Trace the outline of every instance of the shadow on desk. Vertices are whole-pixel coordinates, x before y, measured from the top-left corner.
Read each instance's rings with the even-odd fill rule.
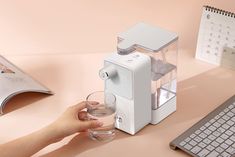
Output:
[[[229,98],[235,94],[235,88],[234,84],[235,78],[235,71],[223,68],[218,67],[213,69],[191,78],[178,83],[177,104],[177,109],[176,113],[172,117],[174,122],[181,122],[192,119],[203,117],[206,115]]]
[[[67,144],[53,151],[41,156],[42,157],[74,157],[78,155],[91,149],[93,149],[110,143],[111,142],[115,142],[113,141],[128,137],[131,135],[127,135],[127,134],[120,131],[116,130],[116,135],[115,139],[109,142],[104,142],[94,141],[88,138],[88,135],[85,133],[81,133],[76,136]]]
[[[10,99],[9,103],[8,101],[7,103],[4,107],[3,112],[4,113],[3,116],[6,114],[18,109],[22,108],[33,103],[42,99],[46,97],[48,97],[48,95],[46,94],[41,93],[27,92],[28,93],[24,93],[17,95]]]

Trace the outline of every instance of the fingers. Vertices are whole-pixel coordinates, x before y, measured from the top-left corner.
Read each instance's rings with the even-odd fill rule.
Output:
[[[96,120],[91,120],[89,121],[83,121],[79,124],[80,126],[79,125],[80,129],[80,130],[84,130],[94,128],[100,127],[104,124],[103,123]]]
[[[72,107],[77,110],[79,111],[85,108],[86,108],[87,104],[87,103],[88,102],[84,101],[82,102],[81,102],[73,106]]]
[[[88,120],[88,116],[86,111],[80,111],[78,114],[78,118],[81,120]]]

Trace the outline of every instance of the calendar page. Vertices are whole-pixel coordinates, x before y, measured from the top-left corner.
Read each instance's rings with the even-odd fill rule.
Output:
[[[230,12],[208,6],[204,6],[203,9],[198,37],[196,54],[196,58],[216,65],[220,65],[223,52],[225,47],[235,48],[235,14]]]

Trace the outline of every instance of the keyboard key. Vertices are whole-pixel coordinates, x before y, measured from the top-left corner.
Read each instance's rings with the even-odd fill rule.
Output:
[[[225,120],[221,119],[220,119],[217,121],[221,124],[224,124],[225,122]]]
[[[225,142],[226,144],[231,145],[233,142],[229,139],[228,138]]]
[[[204,149],[198,153],[198,156],[203,157],[205,157],[208,153],[209,155],[209,151],[206,149]]]
[[[231,120],[235,122],[235,117],[232,117]]]
[[[188,143],[193,146],[197,145],[197,143],[193,140],[192,140]]]
[[[197,137],[194,138],[195,141],[199,143],[199,142],[203,140],[201,138],[197,136]]]
[[[231,157],[231,155],[226,152],[224,152],[220,155],[223,157]]]
[[[223,111],[218,114],[221,116],[223,116],[225,113]]]
[[[219,143],[222,143],[224,140],[221,138],[219,137],[215,140]]]
[[[209,135],[208,138],[213,141],[213,140],[217,138],[213,135]]]
[[[202,138],[206,138],[208,136],[204,133],[201,133],[199,136]]]
[[[215,147],[219,146],[219,143],[215,141],[214,141],[210,144]]]
[[[231,154],[235,154],[235,148],[231,147],[230,147],[225,151]]]
[[[207,146],[204,142],[200,142],[198,145],[202,148],[206,147]]]
[[[214,118],[217,120],[218,119],[222,116],[219,115],[216,115]]]
[[[199,129],[202,131],[206,129],[206,128],[207,127],[203,126]]]
[[[208,121],[205,125],[205,127],[209,127],[211,125]]]
[[[224,151],[224,149],[220,147],[217,147],[215,150],[220,153]]]
[[[208,145],[206,148],[210,151],[214,150],[216,148],[211,145]]]
[[[209,157],[216,157],[220,154],[218,152],[214,151],[211,152],[211,153],[206,156]]]
[[[203,148],[201,148],[197,146],[192,149],[190,150],[195,154],[196,154]]]
[[[225,115],[227,115],[231,117],[235,116],[234,115],[234,113],[233,112],[229,112]]]
[[[217,122],[213,123],[213,127],[214,126],[217,128],[221,126],[221,124]]]
[[[225,135],[227,134],[222,134],[220,137],[225,140],[227,140],[229,136]]]
[[[222,118],[227,121],[228,120],[230,119],[229,116],[225,115],[222,117]]]
[[[186,149],[189,150],[193,147],[191,145],[188,144],[184,145],[185,150]]]
[[[210,135],[212,132],[210,130],[206,129],[205,131],[204,129],[204,133],[208,135]]]
[[[190,137],[191,138],[193,138],[197,136],[195,134],[191,134]]]
[[[234,135],[229,138],[229,139],[233,141],[234,143],[235,141],[235,136]]]
[[[214,136],[219,137],[221,133],[217,131],[213,132],[213,134]]]
[[[216,130],[220,133],[220,134],[224,132],[225,130],[225,129],[221,127]]]
[[[230,109],[226,108],[225,107],[224,112],[228,112],[229,110]]]
[[[183,141],[188,142],[191,140],[189,137],[188,137]]]
[[[225,123],[226,124],[224,124],[221,126],[225,129],[228,129],[230,126]]]
[[[227,107],[230,109],[235,108],[233,107],[235,106],[231,105]]]
[[[234,122],[231,120],[229,120],[225,123],[228,124],[230,126],[234,125]]]
[[[217,129],[215,127],[211,125],[211,127],[210,125],[208,129],[212,131],[215,131]]]
[[[235,113],[235,109],[234,107],[231,111],[234,113]]]
[[[201,131],[200,130],[196,130],[195,133],[196,135],[197,133],[197,135],[201,133]]]
[[[235,133],[235,127],[233,126],[228,130],[230,130]]]
[[[212,119],[208,122],[213,123],[215,122],[215,121],[214,117],[213,119]]]
[[[224,143],[223,143],[219,146],[225,149],[229,148],[228,147],[228,145]]]
[[[206,144],[208,144],[212,141],[210,140],[206,138],[207,139],[205,139],[202,141]]]
[[[187,142],[183,141],[180,143],[180,146],[184,146],[186,143]]]
[[[234,133],[232,131],[228,130],[225,132],[228,136],[230,136]]]

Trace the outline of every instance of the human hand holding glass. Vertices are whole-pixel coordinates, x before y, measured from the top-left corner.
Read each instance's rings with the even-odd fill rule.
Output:
[[[67,108],[67,109],[59,118],[49,125],[43,128],[28,135],[19,138],[4,144],[1,144],[0,147],[1,157],[5,157],[14,156],[20,157],[31,156],[40,150],[47,146],[51,144],[59,141],[67,136],[80,132],[85,131],[88,129],[100,127],[104,124],[103,123],[97,120],[88,120],[87,116],[87,112],[83,110],[87,107],[87,100],[76,105]],[[97,105],[97,102],[89,102],[89,104],[96,105]]]
[[[94,106],[99,104],[98,103],[93,101],[89,102],[85,101],[70,107],[55,121],[48,127],[55,131],[54,134],[58,140],[72,134],[83,131],[85,131],[88,129],[100,127],[104,124],[103,123],[97,120],[93,119],[88,119],[87,111],[82,110],[85,109],[87,107],[88,103],[94,105]]]

